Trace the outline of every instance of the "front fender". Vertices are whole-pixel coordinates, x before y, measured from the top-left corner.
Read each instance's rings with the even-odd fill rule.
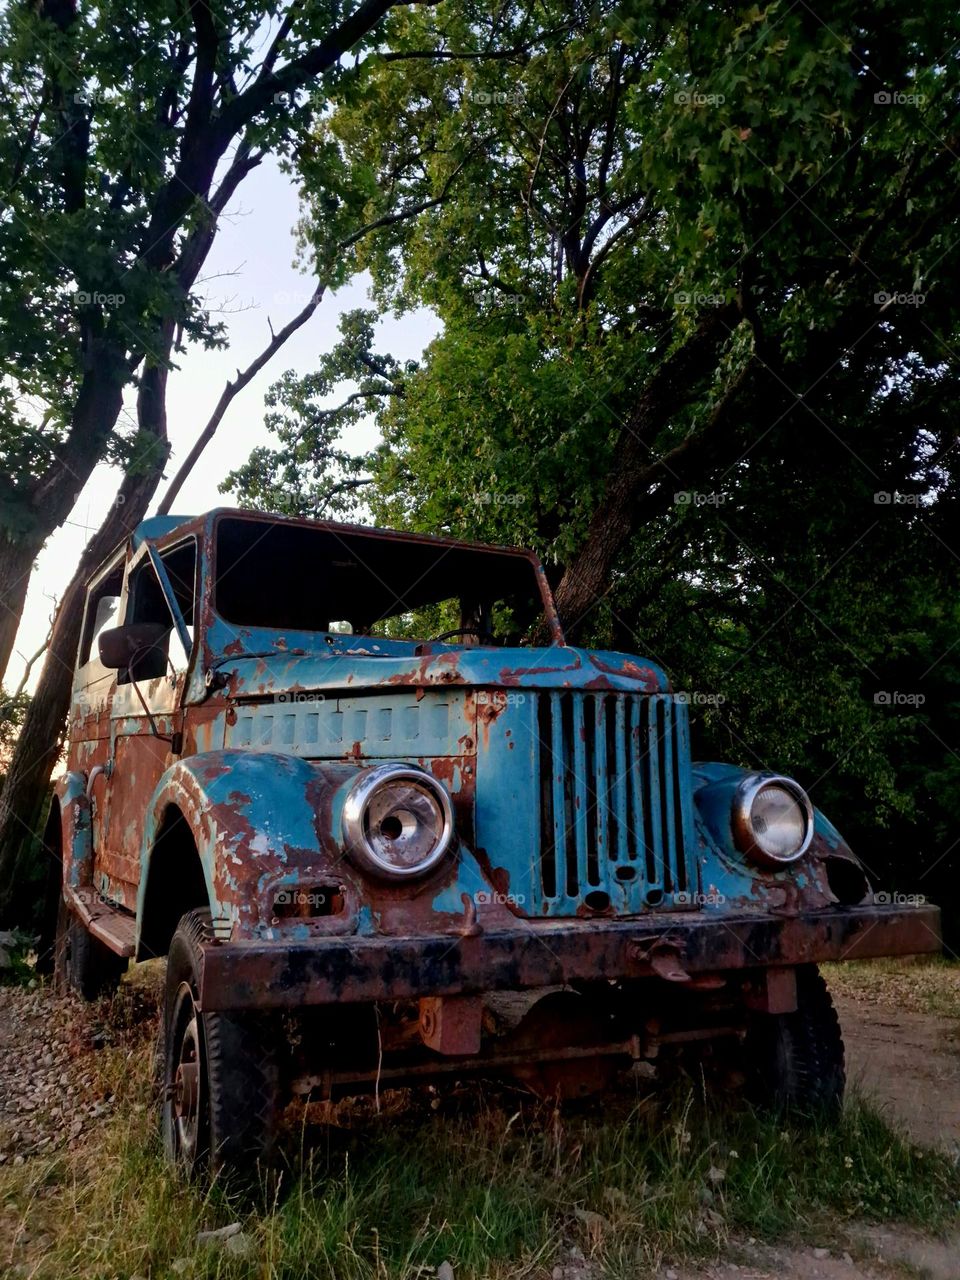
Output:
[[[76,890],[92,885],[93,867],[93,853],[90,803],[86,794],[87,774],[79,771],[69,771],[62,775],[55,785],[53,804],[58,807],[61,819],[63,871],[63,883]]]
[[[357,767],[311,762],[286,754],[220,750],[179,760],[163,775],[154,792],[147,814],[140,853],[141,867],[137,909],[138,931],[142,922],[150,868],[160,833],[172,807],[182,814],[195,839],[207,889],[216,937],[225,939],[262,933],[261,904],[273,888],[296,883],[304,871],[353,881],[329,822],[332,794]],[[337,928],[350,928],[349,910]]]
[[[734,844],[731,816],[734,796],[741,781],[754,771],[716,761],[693,764],[695,812],[700,854],[703,907],[751,904],[769,909],[808,909],[840,903],[851,905],[862,902],[871,888],[860,863],[833,824],[814,806],[814,836],[806,855],[786,868],[774,870],[762,868],[751,862]]]

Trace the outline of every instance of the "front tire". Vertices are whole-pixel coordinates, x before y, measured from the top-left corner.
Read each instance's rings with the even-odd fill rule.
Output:
[[[749,1029],[745,1043],[749,1096],[758,1106],[780,1113],[790,1112],[808,1116],[838,1117],[842,1108],[845,1084],[844,1048],[839,1020],[824,979],[814,964],[797,967],[797,1009],[791,1013],[757,1016]]]
[[[168,1160],[189,1178],[226,1169],[247,1172],[273,1162],[280,1115],[280,1085],[277,1047],[265,1020],[252,1016],[199,1010],[199,985],[203,944],[214,940],[209,910],[195,910],[182,917],[172,940],[168,954],[163,1039],[164,1064],[161,1106],[164,1147]]]

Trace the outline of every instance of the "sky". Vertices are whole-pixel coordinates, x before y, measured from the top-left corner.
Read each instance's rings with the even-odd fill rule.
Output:
[[[299,211],[296,184],[268,159],[246,179],[223,218],[203,274],[204,291],[214,308],[223,307],[230,341],[224,350],[189,349],[168,379],[167,410],[172,456],[165,473],[170,479],[214,408],[226,382],[250,363],[269,341],[268,317],[276,331],[302,308],[313,289],[313,279],[295,269],[293,230]],[[237,397],[177,499],[174,514],[194,514],[231,502],[217,490],[224,477],[248,456],[252,448],[270,440],[263,426],[264,393],[285,369],[310,372],[319,356],[337,342],[339,315],[369,302],[362,278],[333,294],[327,294],[312,318]],[[74,571],[81,546],[101,522],[121,478],[120,471],[101,465],[91,476],[67,522],[51,536],[37,561],[5,685],[10,690],[18,685],[27,659],[44,643],[54,605]],[[436,319],[426,310],[399,320],[384,316],[377,331],[378,348],[402,360],[417,358],[436,332]],[[350,447],[367,448],[376,441],[375,429],[369,422],[344,439]],[[35,687],[41,663],[33,668],[28,688]],[[154,509],[165,488],[162,484],[154,501]],[[128,411],[133,405],[133,394],[127,396]]]

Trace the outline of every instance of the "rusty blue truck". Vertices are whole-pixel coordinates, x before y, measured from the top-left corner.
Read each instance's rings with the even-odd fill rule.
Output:
[[[58,783],[45,838],[57,879],[56,977],[90,999],[114,988],[130,962],[166,955],[161,1111],[166,1152],[188,1174],[270,1160],[286,1104],[470,1076],[507,1077],[546,1097],[589,1095],[681,1046],[736,1051],[752,1096],[774,1107],[837,1109],[845,1086],[841,1032],[818,963],[940,949],[937,908],[875,892],[865,868],[797,781],[774,772],[692,760],[688,701],[654,661],[567,644],[544,570],[530,552],[409,533],[223,509],[198,517],[148,518],[90,580],[73,687],[66,772]]]

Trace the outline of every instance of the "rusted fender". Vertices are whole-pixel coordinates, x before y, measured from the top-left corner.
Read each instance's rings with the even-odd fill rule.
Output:
[[[63,877],[64,883],[75,889],[91,883],[93,858],[90,804],[86,794],[87,774],[80,771],[69,771],[61,776],[55,786],[53,803],[59,806],[62,828]]]
[[[256,936],[277,885],[296,882],[303,873],[353,878],[329,826],[319,815],[330,812],[329,796],[356,772],[356,766],[309,762],[290,755],[224,750],[181,759],[163,775],[151,799],[143,832],[137,908],[138,946],[151,865],[160,831],[172,807],[180,812],[193,834],[206,882],[215,932],[220,939]]]
[[[731,818],[734,796],[741,781],[754,771],[720,762],[695,762],[693,766],[695,812],[697,816],[698,856],[703,909],[729,910],[734,905],[763,906],[773,910],[809,910],[838,903],[828,876],[828,863],[831,859],[844,861],[855,871],[849,882],[855,885],[862,880],[863,892],[845,906],[867,899],[869,883],[859,861],[829,819],[814,806],[814,838],[805,856],[787,867],[773,870],[759,867],[735,846]]]

